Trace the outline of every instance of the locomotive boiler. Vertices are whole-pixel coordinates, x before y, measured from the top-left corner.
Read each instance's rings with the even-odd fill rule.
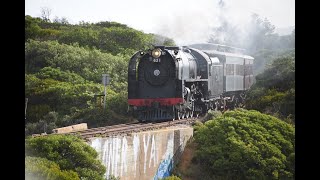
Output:
[[[245,92],[254,82],[252,67],[254,58],[231,50],[231,47],[216,45],[220,48],[203,49],[201,51],[199,45],[192,45],[199,49],[186,46],[178,47],[156,46],[152,49],[136,52],[129,61],[128,74],[128,99],[129,109],[139,121],[159,121],[179,119],[195,117],[205,113],[210,109],[220,110],[231,109],[240,105],[244,102]]]

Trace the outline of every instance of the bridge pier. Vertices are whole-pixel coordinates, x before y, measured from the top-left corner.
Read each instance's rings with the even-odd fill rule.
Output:
[[[187,142],[193,135],[193,128],[186,125],[178,125],[169,127],[161,129],[140,132],[127,135],[108,137],[98,137],[90,138],[88,142],[98,153],[101,161],[106,167],[106,177],[112,175],[116,177],[120,177],[121,180],[148,180],[162,178],[169,176],[174,165],[178,162],[179,158],[183,151]]]

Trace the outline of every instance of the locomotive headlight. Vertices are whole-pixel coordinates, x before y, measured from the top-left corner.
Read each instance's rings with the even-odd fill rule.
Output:
[[[157,49],[152,50],[152,56],[155,58],[159,58],[161,55],[161,51],[158,47]]]

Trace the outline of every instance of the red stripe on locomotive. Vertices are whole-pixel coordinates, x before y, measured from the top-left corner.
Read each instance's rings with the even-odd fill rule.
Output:
[[[128,103],[129,105],[140,106],[152,106],[150,105],[154,102],[159,102],[161,106],[175,105],[183,102],[183,98],[154,98],[152,99],[128,99]]]

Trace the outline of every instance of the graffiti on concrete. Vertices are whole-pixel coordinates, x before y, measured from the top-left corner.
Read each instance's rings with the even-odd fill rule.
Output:
[[[154,177],[154,180],[158,180],[160,178],[164,178],[170,176],[170,173],[173,167],[173,160],[171,156],[170,155],[167,159],[163,160],[159,166],[159,167]]]
[[[103,143],[102,154],[102,160],[103,164],[107,167],[106,173],[106,177],[108,177],[111,175],[118,176],[122,176],[124,171],[125,174],[127,171],[127,159],[126,157],[128,146],[127,142],[126,137],[122,137],[122,139],[117,137],[111,137],[113,138],[109,138]],[[118,168],[120,164],[120,172],[118,172]]]
[[[127,161],[126,163],[127,157],[126,158],[127,153],[128,145],[126,138],[127,137],[123,137],[122,143],[121,154],[121,171],[120,176],[124,175],[123,174],[122,172],[124,171],[125,175],[127,171]]]
[[[102,162],[106,167],[105,177],[108,178],[112,175],[116,177],[119,176],[124,179],[145,179],[145,177],[150,177],[156,180],[170,176],[174,163],[173,158],[176,146],[183,147],[188,138],[185,139],[179,136],[175,137],[174,131],[165,131],[161,133],[137,133],[130,136],[119,136],[103,138],[96,138],[91,140],[91,146],[96,149]]]
[[[128,153],[128,142],[126,136],[122,137],[111,137],[103,140],[103,139],[98,138],[93,140],[91,146],[95,149],[96,149],[102,161],[102,163],[107,167],[105,176],[108,177],[111,175],[118,176],[122,176],[128,172],[127,151]]]
[[[149,144],[150,136],[150,134],[147,135],[147,141],[146,138],[146,134],[144,134],[143,137],[144,153],[144,161],[145,159],[144,164],[144,173],[146,173],[146,166],[147,152]]]
[[[174,134],[172,133],[170,134],[169,134],[167,146],[165,154],[162,157],[162,159],[164,159],[160,164],[154,177],[154,180],[158,180],[160,178],[164,178],[171,175],[170,174],[170,173],[173,167],[173,155],[174,137],[173,139]]]
[[[127,160],[128,142],[126,136],[122,137],[112,137],[108,138],[104,141],[101,141],[101,139],[96,139],[92,141],[92,147],[95,148],[99,153],[99,149],[102,149],[99,154],[102,155],[101,160],[102,158],[102,163],[107,167],[105,176],[108,177],[111,175],[117,176],[121,176],[125,175],[128,171]],[[156,136],[153,134],[147,133],[149,134],[143,134],[142,141],[143,139],[144,163],[144,174],[146,173],[146,169],[151,167],[151,166],[155,167],[158,163],[157,147],[156,142]],[[132,137],[133,152],[133,156],[134,166],[133,165],[134,173],[134,177],[138,176],[137,175],[138,158],[140,153],[140,140],[137,134]],[[102,147],[99,146],[100,143]]]
[[[150,168],[152,160],[153,160],[153,167],[156,167],[157,162],[158,164],[157,160],[156,145],[155,137],[156,136],[152,135],[151,148],[150,152],[149,167]]]
[[[134,157],[134,177],[136,177],[137,163],[138,154],[140,149],[140,142],[139,137],[136,133],[133,138],[133,149],[134,153],[133,151],[134,155],[133,153]]]
[[[144,173],[146,173],[147,156],[148,157],[149,157],[149,168],[151,167],[152,161],[153,159],[153,167],[156,167],[156,165],[158,162],[156,148],[156,143],[154,133],[152,136],[149,134],[145,134],[143,135],[144,149]],[[149,150],[150,138],[151,140],[151,146],[149,156],[146,155],[148,155]]]

